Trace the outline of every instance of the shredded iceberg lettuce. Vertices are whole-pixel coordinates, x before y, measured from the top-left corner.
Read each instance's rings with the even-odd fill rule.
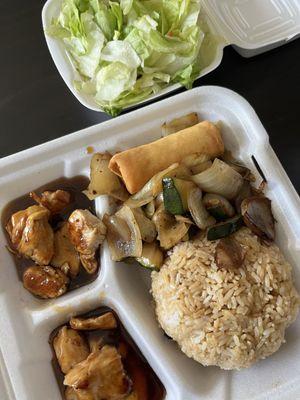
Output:
[[[170,83],[178,82],[186,87],[190,88],[201,69],[200,50],[205,42],[206,33],[199,25],[200,0],[121,0],[117,1],[99,0],[63,0],[58,17],[53,19],[46,33],[62,41],[82,79],[73,83],[77,90],[93,96],[96,103],[107,112],[114,116],[120,113],[124,107],[135,104],[157,93]]]

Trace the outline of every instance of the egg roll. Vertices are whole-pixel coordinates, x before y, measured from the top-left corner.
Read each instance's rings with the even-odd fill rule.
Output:
[[[165,169],[175,163],[179,163],[188,155],[197,153],[202,154],[207,154],[212,158],[221,155],[224,151],[224,146],[219,128],[209,121],[204,121],[197,124],[155,141],[144,145],[132,148],[114,155],[110,160],[109,167],[113,172],[122,178],[129,193],[133,194],[137,192],[157,173]]]

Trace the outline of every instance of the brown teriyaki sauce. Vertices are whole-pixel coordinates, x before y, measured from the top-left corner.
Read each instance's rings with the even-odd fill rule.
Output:
[[[95,215],[94,202],[90,200],[81,192],[86,189],[89,183],[89,178],[82,176],[76,176],[72,178],[63,177],[32,190],[32,191],[39,195],[44,191],[48,190],[53,191],[60,189],[70,192],[71,197],[71,201],[69,205],[63,209],[61,213],[54,215],[49,221],[50,224],[55,232],[61,226],[62,222],[66,221],[71,213],[76,209],[87,209]],[[12,214],[18,211],[23,210],[30,206],[37,204],[30,196],[28,193],[10,202],[5,208],[2,213],[1,219],[2,225],[6,235],[9,248],[15,250],[6,231],[5,227],[9,220]],[[78,275],[70,281],[67,293],[68,292],[77,288],[93,282],[97,278],[99,270],[99,265],[97,271],[93,274],[88,274],[81,265]],[[35,264],[33,260],[23,257],[18,254],[12,254],[16,266],[19,278],[22,281],[23,274],[27,268]],[[96,254],[96,258],[99,264],[99,254]],[[39,297],[35,296],[41,300],[46,300]]]
[[[145,390],[141,390],[144,395],[139,397],[138,400],[164,400],[166,393],[165,388],[140,351],[121,323],[116,313],[108,307],[102,306],[90,312],[78,316],[82,318],[96,317],[108,312],[113,312],[118,324],[117,329],[85,331],[83,330],[78,331],[87,341],[89,344],[89,338],[100,338],[102,343],[115,346],[118,349],[121,343],[125,344],[127,351],[126,357],[121,359],[128,375],[133,382],[133,387],[135,387],[135,379],[140,381],[140,387],[143,386]],[[64,379],[64,375],[61,370],[54,351],[53,342],[60,329],[64,326],[70,327],[69,323],[66,323],[53,330],[49,337],[49,342],[53,354],[52,365],[60,390],[63,399],[65,400],[65,393],[66,387],[63,383]]]

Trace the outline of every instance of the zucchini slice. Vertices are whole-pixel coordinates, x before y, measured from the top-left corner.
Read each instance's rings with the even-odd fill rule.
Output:
[[[157,242],[155,241],[156,242],[148,243],[144,243],[143,246],[142,253],[141,257],[137,257],[136,259],[140,265],[148,269],[155,270],[159,270],[162,265],[164,261],[164,255]]]
[[[166,177],[162,179],[163,189],[164,208],[170,213],[174,215],[181,215],[188,211],[188,203],[187,199],[190,192],[195,186],[193,183],[182,179]]]
[[[184,213],[184,209],[182,200],[179,192],[176,187],[173,179],[171,178],[165,178],[162,180],[163,186],[163,190],[164,206],[166,210],[167,211],[172,214],[177,215],[181,215]]]
[[[240,215],[238,215],[234,217],[225,221],[212,226],[208,229],[207,234],[207,239],[211,241],[226,237],[240,229],[243,225],[243,217]]]

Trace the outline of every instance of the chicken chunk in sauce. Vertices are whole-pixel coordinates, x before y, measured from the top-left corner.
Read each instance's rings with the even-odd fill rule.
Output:
[[[87,358],[89,354],[89,347],[84,338],[76,331],[65,326],[63,326],[59,331],[53,341],[53,345],[56,356],[61,369],[64,374],[68,373],[74,366]]]
[[[89,330],[104,329],[102,330],[109,329],[113,329],[117,328],[117,322],[115,317],[113,313],[112,312],[108,312],[104,314],[97,317],[93,317],[87,318],[86,319],[77,317],[77,318],[72,317],[70,321],[70,325],[73,329],[80,330]]]
[[[119,354],[114,346],[105,345],[101,350],[91,353],[87,359],[74,366],[67,374],[64,380],[64,384],[71,387],[92,393],[94,399],[119,400],[125,399],[130,392],[131,388],[131,382],[125,372],[120,355]]]
[[[24,210],[19,211],[13,214],[6,226],[6,229],[9,235],[13,245],[19,253],[27,258],[31,258],[35,262],[40,265],[48,265],[52,258],[54,251],[54,233],[48,221],[50,214],[49,210],[40,206],[31,206]]]
[[[98,265],[98,263],[95,256],[95,253],[87,255],[85,254],[80,254],[80,260],[82,265],[89,274],[92,274],[96,272]]]
[[[97,267],[97,262],[95,258],[95,254],[99,246],[105,240],[106,229],[105,225],[95,216],[89,210],[81,210],[77,209],[71,214],[68,221],[70,238],[76,249],[80,254],[81,262],[88,273],[94,273]]]
[[[39,297],[46,299],[55,298],[60,296],[66,292],[68,287],[69,280],[65,274],[61,270],[53,268],[50,266],[39,266],[35,265],[28,268],[23,275],[23,284],[26,289],[33,294]]]
[[[39,197],[35,192],[31,192],[30,195],[33,199],[35,201],[42,206],[48,209],[53,215],[56,214],[60,213],[63,209],[69,205],[71,201],[71,196],[69,192],[62,190],[57,190],[55,191],[44,191]]]
[[[70,240],[69,235],[68,224],[64,223],[62,227],[54,233],[54,255],[51,261],[52,266],[62,269],[66,273],[72,278],[76,277],[78,274],[80,266],[80,257],[73,244]]]
[[[75,389],[72,387],[67,387],[67,388],[65,392],[65,399],[68,400],[95,400],[95,399],[92,393],[87,390]]]

